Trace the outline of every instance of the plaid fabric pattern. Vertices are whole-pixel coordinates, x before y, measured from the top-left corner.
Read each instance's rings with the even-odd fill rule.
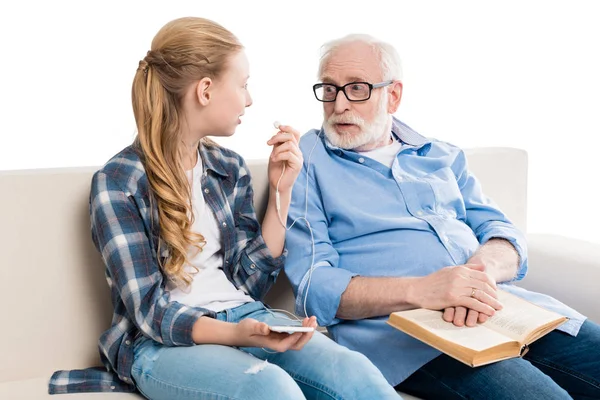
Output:
[[[135,388],[131,378],[131,368],[133,360],[133,344],[138,335],[144,335],[167,346],[193,346],[192,328],[196,320],[202,316],[214,317],[215,313],[206,309],[170,302],[163,275],[159,267],[159,257],[168,257],[166,248],[159,248],[158,208],[149,195],[149,182],[138,153],[133,146],[129,146],[115,156],[93,176],[90,197],[90,210],[92,238],[106,265],[105,275],[111,292],[114,311],[111,327],[102,334],[99,340],[99,349],[104,368],[54,372],[48,388],[50,394],[102,391],[134,392]],[[204,167],[201,183],[207,205],[211,208],[222,230],[224,256],[223,269],[228,279],[238,288],[258,300],[262,299],[275,280],[285,260],[286,252],[276,259],[272,257],[263,239],[254,209],[250,173],[243,159],[233,151],[214,145],[200,145],[199,150]]]

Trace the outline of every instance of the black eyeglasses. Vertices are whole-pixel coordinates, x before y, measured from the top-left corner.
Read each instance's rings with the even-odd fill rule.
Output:
[[[313,91],[318,101],[325,102],[335,102],[339,91],[342,91],[348,100],[352,102],[363,101],[370,99],[372,90],[390,85],[395,81],[389,79],[388,81],[372,84],[365,82],[352,82],[342,86],[326,83],[318,83],[313,86]]]

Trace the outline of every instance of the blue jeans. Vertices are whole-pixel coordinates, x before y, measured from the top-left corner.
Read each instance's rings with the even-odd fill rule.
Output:
[[[441,355],[418,370],[396,388],[404,392],[426,399],[545,399],[600,399],[600,325],[586,320],[577,336],[573,337],[560,331],[553,331],[532,344],[524,358],[515,358],[476,368],[471,368],[445,355]]]
[[[398,395],[375,366],[365,356],[337,344],[320,333],[316,333],[302,350],[277,353],[259,348],[241,348],[218,345],[197,345],[189,347],[167,347],[142,336],[135,341],[132,374],[139,391],[148,399],[237,399],[260,400],[279,399],[399,399]],[[253,302],[217,314],[218,319],[230,322],[237,322],[245,318],[252,318],[271,324],[283,324],[290,321],[284,314],[268,311],[261,302]]]

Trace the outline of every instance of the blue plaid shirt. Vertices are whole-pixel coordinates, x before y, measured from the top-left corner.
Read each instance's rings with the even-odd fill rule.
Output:
[[[99,343],[100,356],[105,368],[54,372],[48,388],[51,394],[80,392],[113,391],[132,392],[136,390],[131,378],[131,368],[133,361],[133,344],[136,336],[143,335],[167,346],[193,346],[192,328],[196,320],[203,316],[215,317],[215,313],[209,310],[169,301],[169,295],[165,288],[165,280],[159,266],[159,257],[165,258],[169,253],[163,248],[159,249],[158,211],[155,202],[151,202],[149,194],[150,187],[144,167],[134,147],[129,146],[115,156],[93,176],[90,197],[90,207],[92,238],[106,265],[106,278],[111,291],[114,310],[111,327],[100,336]],[[262,299],[275,280],[285,260],[285,253],[273,259],[264,241],[254,210],[250,173],[243,159],[232,151],[218,146],[200,145],[200,156],[205,167],[202,179],[205,199],[222,229],[222,244],[224,252],[223,272],[235,286],[256,299]]]

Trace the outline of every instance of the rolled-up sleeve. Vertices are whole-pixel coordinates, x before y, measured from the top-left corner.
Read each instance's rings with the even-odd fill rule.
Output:
[[[466,157],[462,149],[458,154],[453,165],[453,170],[457,178],[457,182],[461,191],[466,211],[467,223],[474,233],[481,246],[493,238],[500,238],[509,241],[517,251],[520,260],[515,280],[520,280],[524,278],[527,272],[528,264],[526,239],[524,235],[507,217],[492,200],[487,197],[483,192],[480,183],[473,174],[469,172],[467,165]]]
[[[288,220],[288,225],[293,224],[286,237],[286,243],[288,250],[288,255],[285,265],[285,271],[292,285],[296,299],[296,313],[300,315],[316,316],[320,326],[331,326],[341,321],[336,316],[342,295],[346,289],[352,277],[358,274],[338,267],[339,256],[332,244],[328,234],[328,225],[317,186],[312,177],[309,181],[308,196],[306,196],[306,168],[303,168],[294,186]],[[307,218],[310,223],[310,230],[304,216],[305,209],[309,210]],[[308,201],[308,208],[305,207],[305,201]]]

